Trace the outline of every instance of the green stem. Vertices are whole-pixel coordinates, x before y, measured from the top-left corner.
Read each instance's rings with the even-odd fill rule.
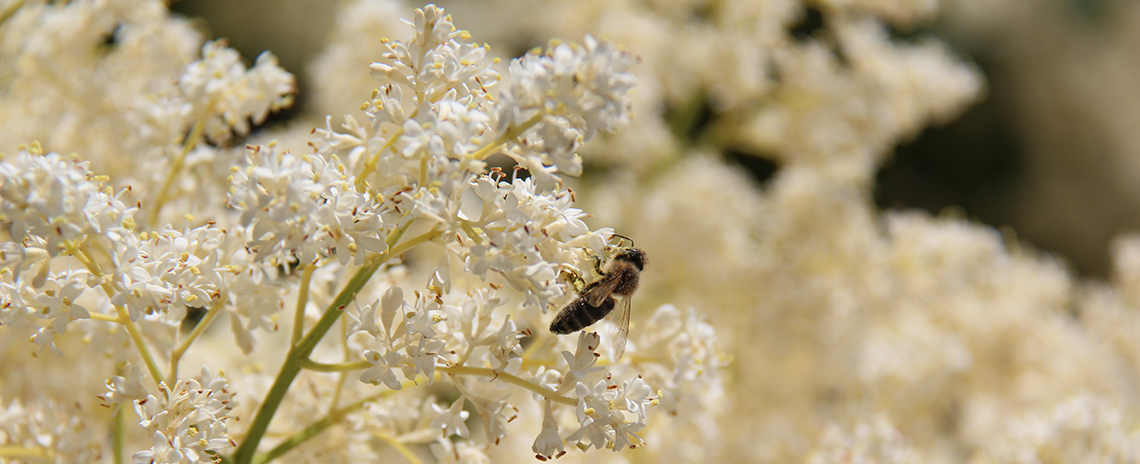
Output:
[[[509,129],[494,141],[490,144],[469,155],[470,158],[480,160],[484,159],[508,141],[513,140],[520,136],[526,131],[541,122],[545,115],[543,111],[535,115],[520,125]]]
[[[339,377],[329,407],[329,412],[336,409],[348,377],[347,372],[342,372]],[[347,337],[348,327],[348,320],[345,318],[341,318],[341,329],[340,340],[345,361],[349,361],[350,353]]]
[[[291,345],[296,345],[301,339],[303,335],[304,323],[304,311],[308,301],[311,279],[317,263],[310,263],[304,267],[300,280],[300,287],[295,310],[294,324],[292,332]]]
[[[189,348],[192,343],[206,330],[222,311],[221,310],[224,306],[228,298],[224,292],[217,297],[214,303],[203,318],[194,328],[188,336],[183,340],[179,344],[171,353],[170,358],[170,378],[174,379],[178,379],[178,368],[180,360],[183,355]]]
[[[423,151],[425,152],[421,153],[419,165],[418,186],[425,187],[427,183],[428,157],[427,151]]]
[[[211,110],[208,108],[206,113],[196,122],[187,138],[184,142],[179,154],[175,158],[160,188],[160,190],[149,212],[152,223],[156,223],[159,219],[159,212],[164,204],[168,199],[171,187],[184,166],[187,154],[202,140],[206,118]]]
[[[164,379],[163,374],[152,356],[138,327],[130,318],[129,313],[125,307],[118,305],[114,305],[120,321],[127,330],[156,385],[161,384]],[[71,255],[75,257],[101,282],[100,286],[109,299],[114,297],[115,290],[108,282],[102,282],[103,273],[98,265],[86,251],[77,247],[75,243],[68,241],[63,242]]]
[[[121,406],[115,412],[112,418],[112,459],[115,464],[124,464],[125,442],[125,412]]]
[[[321,363],[307,358],[299,360],[303,369],[326,373],[335,372],[343,372],[366,369],[372,366],[368,361],[354,361],[338,363]]]
[[[461,375],[474,375],[496,379],[500,379],[539,394],[546,398],[558,403],[571,406],[577,406],[577,400],[559,395],[552,390],[543,387],[511,374],[504,372],[498,372],[489,368],[479,368],[464,366],[436,366],[436,371],[443,373],[447,373]]]
[[[422,462],[408,447],[394,437],[388,435],[380,432],[377,432],[373,435],[384,441],[394,448],[403,456],[407,459],[410,464],[422,464]]]
[[[482,245],[482,240],[479,235],[479,234],[471,225],[469,221],[460,220],[459,223],[461,227],[467,234],[470,239],[477,245]]]
[[[20,459],[32,458],[49,459],[52,457],[52,453],[46,449],[38,448],[28,448],[17,445],[0,445],[0,457],[11,458],[22,458]]]
[[[363,192],[366,186],[366,178],[375,170],[381,156],[384,151],[390,149],[404,132],[402,125],[390,136],[383,146],[366,160],[357,178],[356,182],[357,190]]]
[[[305,428],[286,439],[272,449],[256,457],[254,463],[263,464],[279,457],[322,432],[337,423],[347,415],[362,408],[367,404],[394,393],[396,390],[385,390],[379,393],[372,395],[342,408],[332,410],[323,418]],[[403,384],[410,387],[415,382],[408,381]]]
[[[15,2],[6,9],[0,13],[0,24],[4,23],[14,15],[19,9],[23,7],[27,0],[20,0]]]
[[[111,315],[102,313],[90,313],[90,319],[95,320],[107,322],[120,323],[121,325],[121,320],[116,316]]]
[[[341,315],[343,307],[351,302],[372,276],[387,259],[387,252],[369,258],[326,309],[312,330],[288,351],[281,369],[258,411],[245,437],[235,453],[234,462],[238,464],[250,464],[253,460],[257,448],[278,408],[284,399],[293,381],[301,370],[301,361],[309,356],[323,337]]]
[[[258,446],[278,408],[283,401],[293,381],[301,371],[303,360],[307,359],[326,333],[330,330],[343,312],[343,308],[350,303],[378,269],[392,256],[397,256],[408,249],[438,236],[442,232],[433,230],[392,247],[408,229],[415,220],[411,219],[402,226],[391,232],[386,240],[389,249],[381,253],[370,256],[334,300],[329,305],[313,328],[297,344],[292,345],[285,358],[281,370],[257,412],[244,439],[234,454],[234,464],[252,464]]]
[[[412,238],[390,249],[389,252],[390,256],[398,256],[403,253],[416,246],[442,236],[443,231],[434,229],[430,231]]]

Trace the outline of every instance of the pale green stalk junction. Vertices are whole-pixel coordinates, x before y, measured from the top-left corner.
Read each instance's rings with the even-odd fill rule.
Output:
[[[125,423],[126,419],[126,415],[121,410],[116,412],[112,420],[112,458],[115,464],[124,464],[126,429]]]
[[[317,263],[311,263],[303,267],[300,283],[299,292],[295,309],[295,316],[291,339],[291,345],[296,345],[301,339],[303,335],[304,325],[304,311],[308,301],[311,280],[313,273],[317,267]]]
[[[544,112],[540,112],[526,121],[519,125],[508,129],[508,130],[490,144],[469,155],[471,159],[481,160],[486,158],[507,142],[516,139],[528,130],[542,121],[546,114]]]
[[[387,443],[399,452],[404,458],[408,460],[410,464],[422,464],[422,462],[410,449],[395,437],[379,432],[374,432],[374,436]]]
[[[188,336],[178,344],[178,346],[171,352],[170,361],[170,378],[174,379],[178,379],[178,366],[181,358],[191,345],[198,337],[213,321],[219,315],[227,300],[227,296],[224,292],[216,298],[214,303],[203,318],[194,328]]]
[[[203,135],[206,119],[212,110],[212,104],[197,122],[193,126],[179,153],[174,159],[160,188],[159,193],[151,207],[149,219],[153,222],[157,222],[159,218],[159,212],[168,199],[171,188],[184,166],[186,157],[191,150],[203,139]]]
[[[149,349],[137,325],[132,321],[126,308],[120,305],[114,305],[118,316],[118,322],[122,324],[128,332],[156,385],[164,382],[164,377]],[[101,282],[100,286],[109,298],[113,298],[115,292],[110,283],[103,281],[103,274],[101,269],[91,256],[87,253],[85,248],[77,247],[75,243],[66,240],[64,244],[70,254],[75,257]]]
[[[396,245],[395,244],[414,222],[414,218],[389,234],[386,240],[389,247],[385,252],[369,256],[362,266],[325,310],[321,317],[311,330],[297,343],[292,346],[286,356],[281,369],[266,397],[254,418],[247,434],[234,455],[233,462],[237,464],[249,464],[254,462],[256,450],[278,408],[284,399],[293,381],[302,369],[302,360],[307,359],[327,332],[331,329],[342,313],[343,308],[352,302],[377,270],[393,256],[398,256],[412,248],[440,236],[442,232],[434,229],[430,231]]]
[[[470,375],[504,380],[509,383],[519,386],[536,393],[558,403],[573,406],[577,406],[577,401],[571,398],[558,395],[553,391],[542,387],[512,374],[505,372],[499,372],[489,368],[480,368],[461,365],[455,366],[436,366],[435,368],[438,372],[460,375]],[[318,372],[343,372],[366,369],[372,366],[368,361],[361,361],[338,363],[320,363],[304,358],[301,362],[301,368]]]
[[[404,132],[404,129],[400,126],[388,139],[383,146],[379,149],[365,162],[357,179],[356,186],[359,191],[365,191],[365,180],[375,169],[383,152],[392,148]]]
[[[397,390],[385,390],[378,393],[362,399],[342,408],[334,408],[324,417],[286,439],[269,451],[255,457],[254,464],[260,464],[271,461],[279,457],[336,424],[348,414],[359,410],[369,403],[389,395],[394,394]],[[405,381],[402,386],[409,387],[415,385],[414,381]],[[422,378],[416,380],[427,380]]]

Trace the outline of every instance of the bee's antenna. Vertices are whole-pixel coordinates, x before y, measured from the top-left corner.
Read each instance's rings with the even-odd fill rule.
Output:
[[[634,245],[634,240],[626,236],[620,234],[614,233],[610,235],[613,237],[617,237],[624,240],[628,240],[630,242],[630,246],[633,247]]]

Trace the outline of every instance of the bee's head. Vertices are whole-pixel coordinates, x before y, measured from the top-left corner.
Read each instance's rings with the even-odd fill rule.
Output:
[[[625,261],[630,263],[637,267],[639,271],[644,270],[644,266],[648,261],[646,254],[641,249],[630,247],[622,247],[617,249],[616,253],[614,254],[613,259]]]

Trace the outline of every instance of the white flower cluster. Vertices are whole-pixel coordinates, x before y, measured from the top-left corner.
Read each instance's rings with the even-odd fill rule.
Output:
[[[532,52],[510,63],[510,86],[502,95],[502,105],[498,119],[498,131],[502,133],[540,116],[544,123],[532,134],[528,135],[508,153],[535,176],[541,186],[551,186],[556,179],[555,172],[577,177],[581,171],[581,162],[574,151],[582,141],[589,140],[599,131],[611,131],[616,125],[629,121],[630,99],[636,80],[629,70],[636,60],[633,55],[621,52],[611,42],[599,42],[587,34],[584,45],[561,43],[544,53]]]
[[[43,276],[43,281],[37,289],[20,281],[0,280],[0,308],[0,325],[13,325],[23,322],[30,316],[43,321],[43,325],[38,327],[30,340],[39,347],[37,354],[42,352],[44,348],[50,348],[57,354],[61,354],[55,343],[55,337],[64,334],[69,324],[74,320],[90,318],[90,313],[79,301],[87,286],[86,279],[82,278],[83,272],[77,272]],[[47,259],[41,261],[40,270],[47,269]]]
[[[318,256],[325,257],[335,255],[343,265],[355,256],[355,263],[360,265],[366,252],[379,252],[385,249],[383,234],[401,219],[399,212],[354,189],[352,177],[346,177],[343,167],[335,155],[328,159],[320,155],[298,157],[288,153],[279,153],[271,147],[255,146],[247,150],[247,165],[244,169],[234,168],[228,204],[242,212],[240,223],[251,226],[254,240],[248,245],[258,262],[286,263],[292,262],[313,263]]]
[[[717,338],[715,330],[698,311],[692,308],[681,310],[672,305],[664,305],[656,309],[639,331],[634,350],[639,358],[638,366],[642,376],[648,379],[668,394],[660,398],[661,408],[671,416],[689,417],[715,411],[718,405],[710,399],[723,396],[720,368],[727,363],[716,349]]]
[[[97,176],[88,170],[88,163],[75,159],[69,160],[55,153],[43,154],[38,144],[24,149],[0,165],[0,223],[15,241],[21,242],[25,248],[37,248],[54,257],[62,250],[62,241],[75,241],[91,236],[107,235],[112,240],[119,239],[124,230],[133,227],[132,216],[137,209],[122,202],[123,190],[116,194],[104,183],[106,179]]]
[[[90,318],[90,311],[107,312],[111,309],[102,303],[97,307],[84,306],[80,300],[88,287],[103,286],[110,299],[109,303],[126,309],[132,322],[145,315],[159,315],[168,324],[177,325],[184,319],[187,308],[205,307],[217,300],[223,289],[229,290],[229,298],[234,301],[235,330],[245,352],[253,347],[249,330],[274,328],[270,318],[281,306],[264,303],[278,299],[281,290],[266,282],[266,275],[274,275],[272,266],[255,263],[243,249],[245,233],[240,229],[229,233],[211,224],[181,231],[167,228],[154,232],[133,233],[136,207],[125,204],[126,188],[116,193],[101,178],[88,171],[84,162],[68,161],[56,153],[40,154],[38,146],[31,146],[0,165],[0,222],[20,244],[8,242],[0,250],[0,325],[15,325],[31,317],[44,321],[31,340],[37,345],[57,352],[53,337],[64,333],[70,321]],[[84,256],[88,247],[110,256],[112,267],[52,270],[52,256],[77,253]],[[235,318],[240,314],[247,324]]]
[[[202,59],[189,65],[176,84],[183,104],[174,106],[182,109],[189,121],[205,120],[205,132],[211,141],[225,141],[232,131],[242,135],[249,132],[251,119],[254,124],[261,124],[271,112],[292,106],[294,89],[294,77],[278,66],[276,56],[266,51],[257,57],[254,67],[247,70],[238,53],[221,41],[212,41],[202,45]]]
[[[179,381],[172,390],[163,383],[159,385],[158,397],[152,394],[141,400],[134,400],[134,408],[141,420],[139,424],[152,434],[154,443],[152,448],[134,453],[133,460],[139,464],[186,464],[215,462],[218,454],[237,446],[227,432],[228,413],[234,408],[233,393],[227,390],[227,382],[222,376],[212,377],[204,367],[199,378]]]
[[[534,372],[526,372],[520,340],[531,335],[530,330],[520,330],[509,314],[500,317],[506,301],[493,296],[494,292],[479,290],[463,301],[461,306],[445,304],[435,297],[419,294],[414,303],[405,302],[400,288],[388,289],[382,299],[349,313],[353,319],[348,336],[364,332],[370,339],[355,342],[377,349],[363,349],[363,357],[372,365],[359,375],[362,382],[398,390],[403,386],[397,374],[412,382],[421,374],[430,384],[439,364],[446,373],[466,373],[463,368],[470,365],[491,365],[484,372],[492,378],[502,376],[525,382],[534,392],[545,392],[536,399],[572,392],[577,395],[577,418],[581,427],[566,439],[576,442],[588,439],[592,446],[620,450],[623,446],[640,444],[643,440],[634,434],[646,425],[646,404],[656,403],[650,389],[640,377],[617,384],[597,366],[600,337],[595,333],[580,333],[576,352],[561,352],[567,363],[564,374],[543,365]],[[437,408],[431,427],[442,431],[442,436],[468,436],[466,402],[470,401],[483,421],[488,441],[496,444],[507,436],[506,425],[517,410],[496,393],[480,393],[475,386],[451,378],[462,394],[449,408]],[[548,458],[564,451],[556,422],[548,413],[543,430],[534,446],[537,454]]]
[[[247,70],[236,53],[217,41],[202,45],[202,59],[185,63],[179,78],[157,85],[151,104],[133,115],[153,150],[169,155],[149,158],[168,171],[117,193],[83,163],[47,153],[35,145],[0,164],[0,222],[13,240],[0,246],[0,324],[33,328],[32,342],[57,353],[74,351],[60,336],[76,319],[104,357],[113,342],[118,368],[98,397],[107,408],[132,403],[142,429],[113,429],[114,436],[131,443],[135,463],[256,462],[321,444],[304,439],[265,450],[271,428],[348,426],[345,449],[370,457],[377,439],[404,452],[407,444],[424,445],[442,462],[486,462],[492,444],[510,443],[509,422],[542,421],[531,449],[540,460],[562,457],[568,447],[620,450],[642,446],[650,408],[665,401],[674,416],[705,405],[696,389],[721,387],[711,328],[694,314],[663,306],[630,348],[632,356],[620,362],[602,352],[603,337],[592,331],[560,338],[545,331],[544,314],[570,298],[569,274],[587,275],[595,258],[611,255],[612,228],[591,230],[561,176],[583,171],[576,150],[588,140],[629,120],[635,58],[610,42],[587,36],[583,45],[557,42],[512,61],[501,77],[486,45],[474,45],[440,8],[428,6],[415,12],[410,39],[383,41],[384,51],[369,68],[381,84],[362,107],[367,125],[349,116],[335,129],[329,117],[304,155],[272,143],[247,145],[243,159],[231,167],[219,145],[291,102],[292,80],[267,53]],[[243,424],[241,445],[228,435],[236,402],[227,380],[206,370],[191,380],[176,374],[189,345],[218,342],[212,326],[223,313],[242,353],[254,351],[253,330],[275,330],[286,293],[297,300],[288,349],[218,360],[241,368],[243,394],[266,394]],[[334,392],[325,418],[314,423],[312,412],[327,406],[314,400],[277,409],[302,371],[342,372],[338,384],[304,378],[316,390]],[[164,224],[179,206],[216,198],[224,188],[227,201],[211,205],[204,222],[184,213],[185,226]],[[342,316],[344,363],[323,363],[331,345],[320,341]],[[441,402],[409,386],[424,384],[455,393]],[[269,357],[283,355],[286,363],[275,379],[261,368]],[[513,174],[488,163],[496,153],[515,165]],[[457,440],[480,430],[486,440]],[[365,398],[342,408],[341,396]],[[201,190],[202,198],[178,198],[186,192]],[[210,186],[188,186],[201,176]],[[527,391],[535,401],[518,400]]]
[[[254,124],[261,124],[270,113],[291,106],[295,90],[293,76],[278,66],[276,56],[264,51],[257,59],[253,68],[247,69],[237,51],[228,47],[224,41],[210,41],[201,46],[201,58],[186,65],[172,86],[163,89],[151,97],[155,102],[147,105],[139,104],[132,116],[138,120],[140,134],[159,145],[179,142],[187,129],[196,124],[202,126],[198,129],[212,142],[219,143],[229,140],[232,133],[243,135],[249,132],[251,119]]]
[[[79,462],[98,462],[103,456],[102,438],[96,432],[97,428],[89,427],[84,421],[78,409],[48,402],[39,402],[35,405],[24,406],[18,399],[5,405],[0,400],[0,449],[11,448],[20,448],[29,451],[24,457],[26,461],[4,460],[4,462],[50,462],[60,464]]]
[[[471,272],[483,278],[491,270],[528,296],[526,302],[543,308],[566,291],[556,279],[560,263],[575,264],[581,247],[588,245],[600,253],[608,231],[591,232],[581,220],[586,214],[572,206],[572,195],[557,180],[556,172],[580,173],[580,161],[571,151],[580,142],[628,118],[626,101],[633,77],[625,70],[634,58],[609,44],[588,39],[585,47],[562,44],[548,54],[530,54],[512,64],[510,76],[514,84],[495,98],[490,91],[498,79],[484,48],[465,43],[466,32],[456,30],[441,9],[430,6],[416,12],[415,33],[408,42],[387,41],[385,59],[372,64],[373,74],[384,83],[364,108],[372,123],[364,127],[347,115],[343,134],[329,127],[317,131],[321,136],[309,175],[294,182],[303,183],[274,189],[251,176],[235,174],[231,203],[244,210],[243,221],[256,223],[255,236],[274,236],[278,247],[307,260],[316,253],[328,257],[332,247],[321,240],[323,227],[342,240],[336,254],[344,261],[343,251],[376,250],[379,242],[359,243],[362,235],[345,232],[345,224],[382,234],[405,224],[404,217],[433,225]],[[498,149],[508,154],[531,172],[532,178],[505,181],[501,172],[486,173],[484,159]],[[338,210],[339,224],[327,220],[298,229],[302,222],[325,218],[309,213],[317,207],[290,203],[292,198],[311,197],[316,190],[323,196],[315,203]],[[324,161],[335,155],[348,161],[347,172],[360,165],[365,176],[342,175],[333,186],[314,179],[335,179]],[[445,269],[437,273],[443,292],[449,285]],[[373,213],[366,228],[353,215]],[[317,250],[298,250],[304,239]],[[345,194],[357,199],[339,201]]]
[[[640,377],[623,382],[620,387],[607,381],[599,381],[591,388],[582,383],[578,383],[575,390],[578,398],[577,415],[580,425],[579,430],[568,436],[567,441],[582,442],[584,438],[588,438],[589,444],[598,449],[605,447],[618,451],[626,446],[635,447],[644,441],[635,434],[645,427],[645,421],[647,417],[646,408],[653,400],[650,389]],[[543,454],[543,450],[535,449],[536,453]]]
[[[15,155],[11,161],[0,165],[0,224],[16,242],[5,243],[0,256],[0,325],[13,325],[23,322],[30,316],[44,321],[45,325],[38,328],[31,340],[42,349],[48,346],[58,353],[54,343],[54,336],[64,333],[71,320],[90,318],[89,310],[78,302],[87,286],[97,285],[85,271],[51,272],[51,258],[65,252],[67,247],[88,240],[112,244],[129,236],[136,208],[126,206],[122,200],[125,190],[115,194],[110,186],[104,186],[104,180],[88,171],[86,162],[68,161],[56,153],[42,154],[39,146],[33,145]]]
[[[369,446],[359,446],[377,436],[397,441],[403,445],[426,445],[439,463],[486,463],[493,462],[487,454],[488,445],[461,440],[454,441],[439,434],[440,427],[434,422],[448,407],[439,403],[434,397],[429,396],[425,398],[388,398],[371,403],[360,413],[347,418],[349,435],[353,437],[346,459],[370,461],[381,460],[381,455]],[[466,419],[470,415],[464,410],[459,416]],[[461,422],[458,426],[466,427]]]
[[[206,307],[218,294],[223,285],[221,262],[225,235],[223,230],[207,226],[181,231],[167,229],[152,233],[127,234],[122,241],[116,242],[114,274],[103,280],[112,282],[115,290],[110,303],[128,308],[131,320],[138,320],[142,314],[167,313],[166,318],[176,324],[184,318],[186,307]]]
[[[186,65],[174,83],[153,96],[156,101],[141,107],[138,124],[141,132],[155,145],[164,146],[163,156],[147,157],[138,176],[150,182],[147,188],[158,190],[148,203],[152,214],[147,217],[149,225],[158,226],[167,220],[181,220],[159,215],[161,208],[171,200],[196,210],[212,211],[213,205],[203,204],[215,200],[225,189],[224,170],[229,167],[235,155],[204,143],[209,142],[219,146],[228,144],[234,133],[242,137],[250,132],[251,124],[262,124],[269,114],[291,106],[295,92],[293,76],[278,66],[276,57],[267,52],[261,54],[252,68],[247,69],[237,52],[220,41],[203,44],[201,58]],[[184,169],[190,171],[187,181],[177,182],[173,174],[178,174]]]

